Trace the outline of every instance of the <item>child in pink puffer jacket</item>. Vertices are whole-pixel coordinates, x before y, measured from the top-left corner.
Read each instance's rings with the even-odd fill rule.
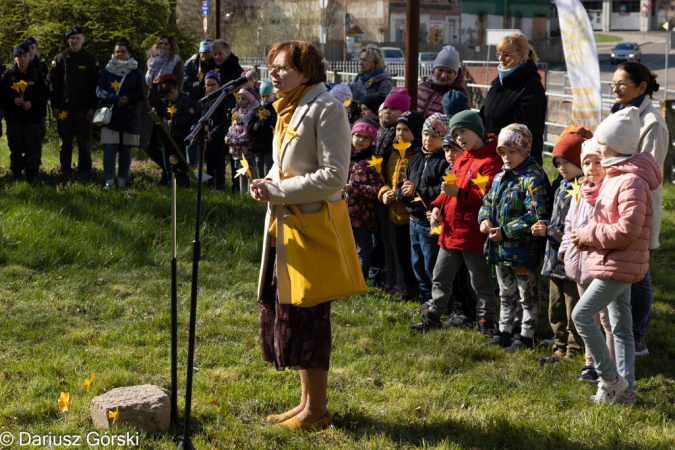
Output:
[[[594,139],[598,142],[602,163],[607,175],[598,194],[592,219],[586,226],[570,231],[570,242],[581,250],[588,250],[587,265],[589,273],[593,280],[573,311],[572,318],[596,364],[596,370],[600,379],[596,394],[590,398],[597,403],[614,403],[635,404],[637,400],[634,389],[635,374],[634,367],[635,351],[630,300],[630,285],[644,278],[649,264],[649,255],[648,251],[653,209],[651,191],[661,184],[661,173],[655,158],[647,153],[636,154],[639,142],[640,120],[637,107],[627,107],[611,115],[598,126]],[[615,368],[602,334],[592,317],[604,308],[608,308],[614,336],[616,364]]]
[[[594,213],[598,194],[607,173],[601,164],[601,157],[597,141],[593,140],[583,141],[580,159],[584,176],[580,180],[581,184],[579,193],[572,200],[565,221],[565,230],[559,250],[559,257],[564,263],[565,274],[576,283],[581,298],[592,281],[586,262],[588,252],[580,250],[570,243],[570,237],[571,231],[586,226],[591,220]],[[594,316],[595,323],[604,329],[606,343],[612,360],[616,363],[614,347],[614,338],[611,328],[608,311],[606,307]],[[585,353],[586,364],[581,370],[579,381],[598,383],[599,377],[595,369],[595,363],[587,347]]]

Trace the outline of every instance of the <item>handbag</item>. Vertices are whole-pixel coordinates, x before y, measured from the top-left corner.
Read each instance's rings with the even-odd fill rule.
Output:
[[[311,307],[322,303],[365,292],[367,289],[361,268],[345,199],[331,202],[324,200],[324,204],[317,213],[304,213],[295,205],[285,205],[287,213],[289,208],[293,214],[284,215],[283,232],[284,248],[291,288],[291,304],[300,307]]]
[[[92,119],[92,122],[94,125],[103,127],[109,124],[112,118],[114,106],[109,106],[105,107],[102,107],[96,110]],[[124,81],[126,77],[125,74],[119,84],[116,92],[119,92]]]

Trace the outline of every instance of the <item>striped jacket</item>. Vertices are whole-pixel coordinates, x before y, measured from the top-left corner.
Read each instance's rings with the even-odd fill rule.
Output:
[[[567,193],[574,181],[578,181],[577,179],[571,180],[562,180],[554,195],[553,206],[550,220],[546,221],[547,228],[546,233],[546,245],[542,275],[564,280],[572,279],[566,274],[564,262],[559,258],[558,253],[561,245],[565,230],[565,221],[573,198]],[[578,195],[580,199],[582,195],[580,191]]]

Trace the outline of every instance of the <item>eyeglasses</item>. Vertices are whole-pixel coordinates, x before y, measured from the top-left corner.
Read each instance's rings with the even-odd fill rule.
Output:
[[[635,83],[632,81],[621,81],[617,83],[609,83],[609,86],[611,90],[615,90],[613,89],[617,88],[620,90],[624,90],[629,83]]]
[[[274,71],[279,74],[283,74],[291,70],[291,69],[288,68],[283,66],[271,66],[269,67],[268,68],[269,73],[270,72]]]
[[[353,136],[356,140],[363,141],[371,139],[372,138],[368,135],[358,134],[354,134]]]
[[[498,59],[502,57],[502,56],[507,59],[512,57],[512,56],[523,52],[515,52],[511,53],[501,52],[495,52],[496,58]]]

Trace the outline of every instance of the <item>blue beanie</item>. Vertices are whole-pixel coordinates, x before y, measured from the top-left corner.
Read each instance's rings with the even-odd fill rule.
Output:
[[[66,36],[67,39],[71,37],[72,35],[81,34],[85,34],[83,28],[79,26],[75,26],[73,27],[72,27],[67,31]]]
[[[443,97],[441,101],[442,106],[444,112],[447,117],[452,118],[456,114],[462,111],[467,110],[468,99],[466,95],[459,91],[455,90],[451,90],[446,93]]]
[[[262,81],[260,85],[260,94],[269,94],[273,93],[273,85],[271,81]]]
[[[199,53],[211,53],[211,43],[208,41],[201,41],[200,44],[199,49]]]

